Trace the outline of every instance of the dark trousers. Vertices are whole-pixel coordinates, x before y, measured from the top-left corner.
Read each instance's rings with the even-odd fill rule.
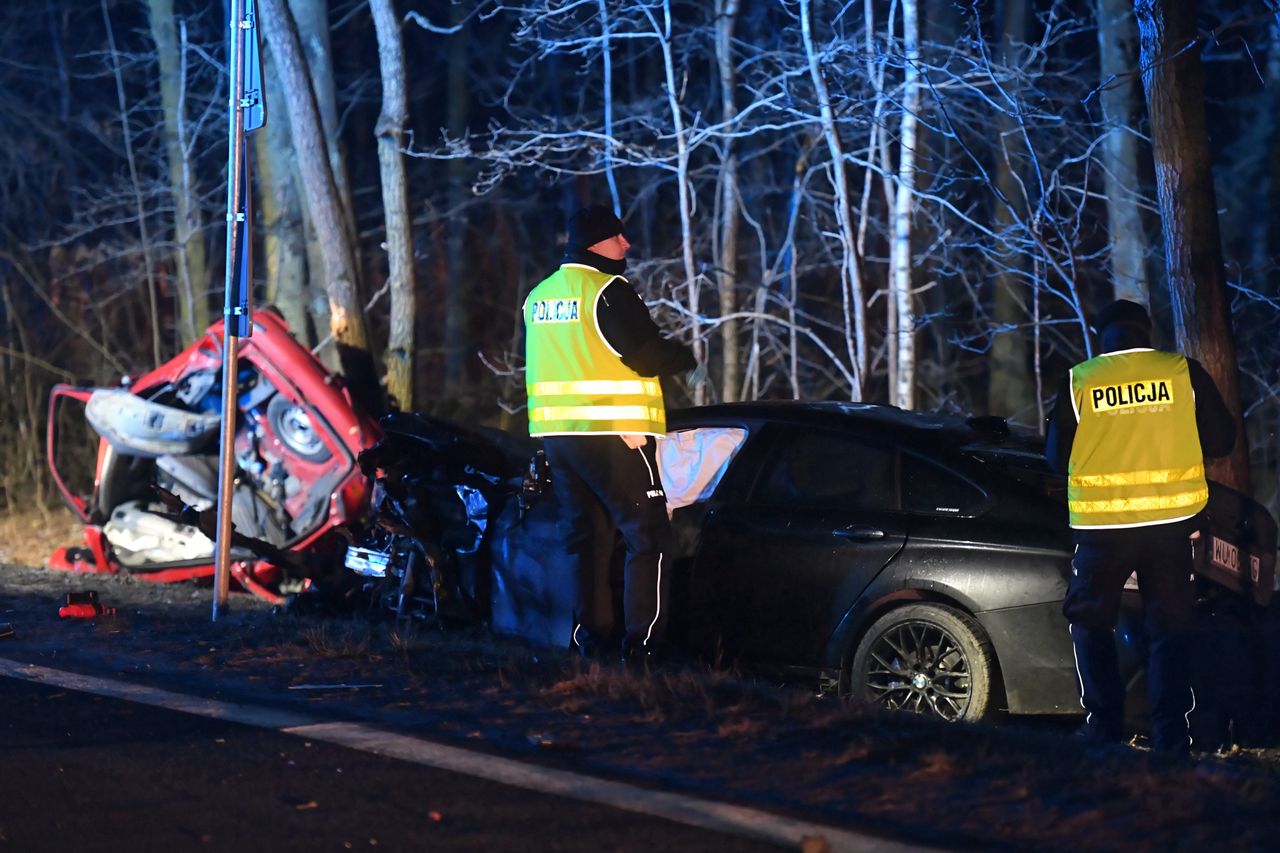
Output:
[[[656,439],[650,437],[642,449],[629,449],[618,435],[551,436],[544,440],[545,453],[550,464],[553,489],[561,508],[561,531],[566,549],[577,565],[578,588],[576,598],[573,642],[581,647],[598,649],[614,637],[614,616],[610,564],[615,530],[620,532],[626,549],[623,596],[625,621],[624,648],[653,648],[662,638],[666,620],[664,558],[671,541],[671,529],[656,461]]]
[[[1183,752],[1189,747],[1189,716],[1195,704],[1190,682],[1191,638],[1195,617],[1192,543],[1183,536],[1161,537],[1138,531],[1109,534],[1104,541],[1082,541],[1077,544],[1072,563],[1072,574],[1063,608],[1070,625],[1087,727],[1101,739],[1116,740],[1122,735],[1125,687],[1120,678],[1114,632],[1123,585],[1136,569],[1149,645],[1148,680],[1153,745],[1157,750]]]

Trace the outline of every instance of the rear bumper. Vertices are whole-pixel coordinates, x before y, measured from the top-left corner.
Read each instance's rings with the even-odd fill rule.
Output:
[[[1061,601],[979,612],[975,616],[992,641],[1004,683],[1009,712],[1017,714],[1077,714],[1082,712],[1074,657],[1068,624],[1061,611]],[[1121,673],[1127,683],[1142,666],[1141,635],[1132,628],[1141,624],[1140,605],[1136,594],[1125,593],[1116,632]]]

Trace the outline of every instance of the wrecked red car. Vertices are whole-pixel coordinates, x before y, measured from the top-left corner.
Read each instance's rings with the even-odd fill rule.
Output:
[[[50,568],[89,572],[127,572],[142,581],[168,582],[212,577],[215,545],[198,527],[169,512],[156,486],[200,512],[216,506],[218,483],[218,439],[221,422],[223,323],[217,322],[198,341],[155,370],[110,389],[56,385],[51,394],[47,433],[48,460],[58,489],[84,526],[84,547],[59,548],[49,559]],[[233,544],[231,574],[244,590],[276,600],[284,583],[305,554],[343,548],[332,530],[358,517],[367,508],[369,483],[355,462],[359,452],[374,445],[381,434],[375,420],[361,411],[336,376],[294,339],[283,319],[270,309],[255,313],[253,334],[240,341],[235,447],[237,472],[231,507],[236,534],[266,543],[292,559],[269,561]],[[87,459],[96,443],[96,465]]]

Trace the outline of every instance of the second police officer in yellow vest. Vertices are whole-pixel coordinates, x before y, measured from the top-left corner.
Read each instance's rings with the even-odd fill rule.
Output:
[[[1190,678],[1191,632],[1194,624],[1195,592],[1192,576],[1192,539],[1209,496],[1203,458],[1226,455],[1234,444],[1235,426],[1214,383],[1197,361],[1151,348],[1151,319],[1142,305],[1121,299],[1103,310],[1095,323],[1103,354],[1075,366],[1065,378],[1049,422],[1046,453],[1052,466],[1068,476],[1068,513],[1076,544],[1064,610],[1070,625],[1086,721],[1079,734],[1089,740],[1118,741],[1123,735],[1124,695],[1113,632],[1124,582],[1136,570],[1149,642],[1148,682],[1153,747],[1164,752],[1185,752],[1189,747],[1189,716],[1195,704]]]
[[[662,336],[640,297],[623,275],[628,243],[621,222],[609,208],[594,205],[576,211],[569,220],[565,259],[558,269],[532,290],[525,302],[526,376],[530,435],[543,438],[554,490],[561,509],[560,525],[566,550],[576,562],[577,586],[572,644],[588,658],[621,652],[624,660],[648,660],[660,646],[665,621],[663,565],[671,534],[656,458],[656,442],[666,431],[664,402],[659,377],[688,371],[698,366],[687,346]],[[620,640],[614,625],[610,562],[615,529],[621,532],[626,551],[624,571],[624,625]]]

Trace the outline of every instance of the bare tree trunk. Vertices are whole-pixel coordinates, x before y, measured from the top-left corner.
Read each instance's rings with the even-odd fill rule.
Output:
[[[991,348],[987,409],[989,414],[1016,417],[1030,409],[1035,398],[1027,362],[1027,337],[1022,328],[1028,319],[1026,259],[1014,257],[1007,261],[1007,268],[996,274],[994,282],[993,317],[996,329]],[[1018,172],[1026,147],[1020,120],[1002,111],[996,120],[1002,144],[996,147],[996,180],[999,196],[995,201],[995,218],[1001,232],[1009,234],[1019,227],[1019,218],[1029,222],[1029,202]],[[1020,45],[1026,40],[1028,8],[1024,3],[1006,0],[1002,24],[1002,35],[999,50],[1000,66],[1008,67],[1019,62]],[[1010,91],[1014,103],[1003,102],[1005,110],[1021,110],[1015,91]]]
[[[721,228],[719,238],[718,288],[720,313],[722,317],[733,315],[736,309],[738,236],[740,224],[737,166],[732,137],[726,137],[720,179],[720,202]],[[737,111],[734,98],[736,80],[732,52],[732,38],[739,6],[738,0],[717,0],[716,33],[716,52],[720,79],[722,120],[727,132],[732,132]],[[740,324],[736,319],[722,321],[720,328],[722,343],[722,401],[736,402],[742,382],[739,343]]]
[[[145,271],[153,360],[158,365],[161,361],[160,337],[162,332],[157,290],[147,218],[142,198],[142,193],[133,144],[118,53],[116,48],[113,28],[105,0],[101,0],[101,9],[107,32],[116,88],[123,140],[135,199],[135,207]]]
[[[302,48],[307,60],[306,65],[324,133],[326,152],[350,239],[354,245],[356,234],[353,200],[341,140],[341,132],[332,62],[328,0],[287,0],[296,25]]]
[[[288,0],[289,8],[295,22],[304,54],[307,58],[306,69],[324,132],[325,151],[338,195],[344,224],[347,229],[353,252],[353,268],[359,277],[360,270],[352,201],[340,136],[339,119],[330,53],[330,26],[328,16],[328,0]],[[303,209],[308,269],[314,273],[324,269],[322,231],[312,219],[310,210],[304,204]],[[319,332],[332,324],[327,300],[312,292],[308,305],[313,325],[322,340],[327,337]],[[333,348],[322,343],[320,356],[329,367],[341,369],[340,361]],[[302,175],[295,170],[298,195],[305,195]],[[362,291],[358,277],[354,283],[358,292]]]
[[[781,374],[787,378],[792,399],[800,399],[798,368],[796,290],[798,282],[796,272],[796,228],[808,167],[809,154],[813,147],[813,141],[802,137],[792,170],[793,178],[786,209],[786,224],[781,243],[771,264],[763,250],[760,256],[761,270],[754,300],[756,318],[751,322],[746,374],[743,385],[743,399],[758,399],[769,383],[760,381],[764,357],[761,346],[762,337],[776,347],[779,341],[768,327],[770,292],[775,286],[780,291],[775,298],[786,315],[787,345],[779,347],[781,354],[775,364],[786,367]]]
[[[62,126],[68,126],[71,106],[71,75],[66,59],[63,44],[64,15],[59,15],[55,9],[54,0],[46,0],[53,59],[58,83],[58,98],[57,117]],[[75,205],[81,184],[78,178],[79,171],[76,158],[69,147],[63,152],[62,161],[66,174],[64,182],[70,204]]]
[[[255,144],[256,164],[255,175],[258,181],[260,200],[258,218],[264,232],[266,283],[266,297],[282,314],[296,339],[309,348],[315,343],[308,321],[310,298],[307,282],[307,247],[296,171],[288,122],[281,116],[267,122],[262,130],[252,135]],[[261,50],[268,104],[283,94],[269,49]]]
[[[1274,293],[1280,273],[1276,260],[1276,252],[1280,242],[1280,205],[1277,197],[1280,192],[1280,134],[1268,133],[1267,154],[1263,185],[1256,197],[1261,203],[1262,210],[1256,212],[1252,219],[1253,225],[1251,243],[1253,250],[1250,266],[1258,276],[1269,283],[1269,292]],[[1268,50],[1265,71],[1265,98],[1258,120],[1260,125],[1272,129],[1280,118],[1280,14],[1274,14],[1268,28]]]
[[[327,294],[321,299],[319,284],[320,272],[325,268],[316,228],[307,205],[303,202],[300,206],[302,217],[302,231],[304,243],[305,267],[307,271],[308,297],[306,305],[310,322],[319,340],[314,345],[321,360],[331,369],[338,369],[333,347],[323,342],[326,337],[324,330],[329,328],[330,322]],[[301,199],[306,195],[296,158],[292,162],[290,176],[294,184],[294,193]]]
[[[284,0],[260,0],[261,17],[286,97],[287,111],[306,204],[316,229],[321,250],[330,315],[330,332],[337,343],[339,359],[351,393],[372,412],[381,412],[382,405],[354,269],[354,253],[343,218],[341,204],[328,159],[323,130],[298,37]]]
[[[788,373],[792,394],[792,399],[801,400],[800,382],[798,358],[798,336],[797,332],[798,324],[797,310],[798,294],[798,274],[797,265],[793,256],[792,261],[788,264],[789,288],[790,299],[788,300],[789,342],[788,350],[789,354]]]
[[[208,274],[200,204],[193,183],[193,173],[185,122],[186,58],[186,30],[184,22],[181,43],[174,23],[173,0],[148,0],[150,29],[157,48],[163,109],[162,119],[172,193],[175,205],[175,276],[179,284],[178,313],[178,334],[180,349],[191,343],[210,325]]]
[[[1224,271],[1215,192],[1212,179],[1204,103],[1204,83],[1192,0],[1134,0],[1141,42],[1141,63],[1152,132],[1157,187],[1163,224],[1164,246],[1179,350],[1200,360],[1212,376],[1237,421],[1237,441],[1231,456],[1211,464],[1210,476],[1241,492],[1251,493],[1247,438],[1243,425],[1236,356]]]
[[[681,252],[687,290],[687,302],[691,318],[691,348],[698,363],[706,362],[705,349],[700,332],[699,308],[700,292],[693,255],[692,202],[690,179],[690,155],[688,133],[678,99],[679,81],[675,71],[671,37],[673,21],[670,0],[663,0],[662,6],[664,15],[662,25],[652,18],[652,13],[646,10],[660,46],[665,76],[664,85],[677,151],[677,163],[676,174],[681,235]],[[693,399],[695,406],[706,403],[706,384],[694,388]]]
[[[891,342],[897,353],[897,371],[890,399],[892,404],[904,409],[914,409],[915,373],[915,325],[911,278],[912,265],[911,240],[916,174],[915,163],[916,157],[920,95],[919,52],[917,0],[902,0],[903,22],[904,79],[900,131],[900,147],[891,249],[893,274],[889,285],[897,321],[897,340]]]
[[[383,96],[382,111],[375,127],[383,197],[390,292],[390,327],[387,350],[384,357],[387,393],[398,409],[405,411],[413,410],[413,358],[415,350],[414,325],[416,314],[412,235],[402,149],[407,109],[401,29],[392,0],[369,0],[377,35]]]
[[[601,53],[604,124],[603,129],[605,138],[603,156],[605,174],[615,215],[622,217],[622,211],[614,168],[613,115],[613,59],[612,55],[608,0],[597,0],[597,10],[601,28]]]
[[[831,159],[831,178],[836,197],[835,202],[842,246],[842,298],[845,308],[846,342],[850,363],[855,381],[850,389],[850,400],[862,401],[867,361],[865,306],[856,251],[856,241],[851,220],[851,197],[846,173],[843,146],[836,125],[829,92],[819,64],[812,33],[810,0],[801,0],[799,12],[803,39],[811,80],[817,96],[822,131]],[[849,315],[853,311],[851,330]]]
[[[1137,52],[1133,11],[1127,0],[1096,0],[1101,79],[1104,85],[1100,98],[1107,135],[1102,150],[1109,228],[1113,282],[1115,298],[1150,304],[1150,294],[1145,262],[1147,242],[1140,209],[1137,203],[1137,189],[1139,184],[1137,136],[1132,129],[1137,82],[1131,74]]]
[[[883,193],[887,209],[891,210],[894,203],[893,180],[884,118],[891,104],[885,92],[886,68],[885,51],[878,50],[876,43],[875,8],[878,0],[864,0],[863,18],[866,77],[871,86],[874,100],[866,154],[868,163],[880,162],[880,168],[865,167],[859,210],[856,250],[856,257],[865,257],[867,236],[871,218],[871,203],[877,183]],[[897,371],[896,350],[889,343],[897,340],[897,314],[891,304],[886,309],[885,335],[888,384],[890,388],[895,387]],[[892,42],[897,8],[896,3],[890,5],[884,28],[887,43]]]
[[[874,162],[879,151],[883,150],[884,116],[889,102],[884,92],[885,64],[882,53],[877,51],[876,46],[874,16],[876,0],[864,0],[864,14],[863,18],[864,36],[863,50],[865,58],[866,78],[872,89],[874,100],[867,145],[867,162]],[[859,219],[857,235],[857,251],[859,256],[864,256],[870,216],[870,206],[877,169],[868,168],[863,171],[863,186],[859,210]],[[888,173],[886,156],[885,161],[886,169],[880,172],[880,180],[885,192],[886,201],[891,202],[892,181]],[[891,40],[894,19],[892,13],[886,20],[886,34]],[[894,317],[890,310],[888,328],[892,336]]]
[[[445,246],[447,278],[444,296],[443,362],[445,385],[456,390],[465,384],[468,359],[469,321],[468,265],[466,254],[467,221],[460,211],[469,196],[468,165],[456,157],[447,164],[447,220],[445,224]],[[447,126],[450,137],[458,138],[468,128],[471,94],[465,29],[450,36],[447,58]],[[461,5],[451,6],[454,25],[461,22],[466,12]]]

